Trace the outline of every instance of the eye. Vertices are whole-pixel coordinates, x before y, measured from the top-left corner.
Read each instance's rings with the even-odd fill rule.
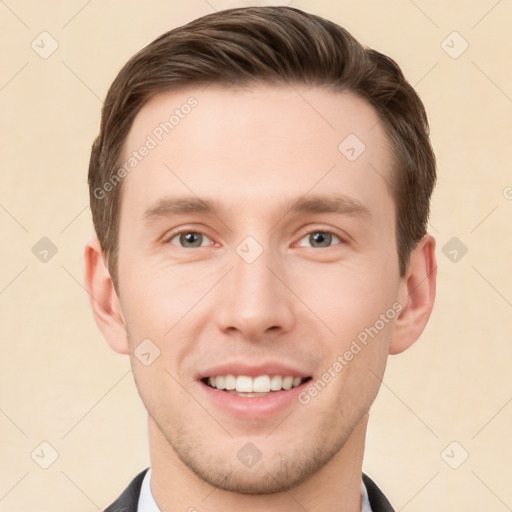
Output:
[[[174,234],[168,241],[170,243],[174,245],[179,245],[184,248],[191,248],[202,247],[206,245],[211,245],[211,243],[204,244],[202,243],[206,238],[212,242],[205,234],[197,231],[184,230]],[[172,242],[176,239],[178,239],[178,244]]]
[[[306,239],[311,243],[311,247],[320,248],[330,247],[334,237],[339,243],[344,242],[338,236],[331,232],[319,230],[315,230],[310,232],[300,240]],[[299,243],[299,246],[305,246],[303,245]]]

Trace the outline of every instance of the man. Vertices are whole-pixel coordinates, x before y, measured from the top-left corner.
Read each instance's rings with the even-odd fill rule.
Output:
[[[346,30],[324,19],[286,6],[222,10],[164,34],[133,57],[120,72],[106,96],[99,135],[92,148],[89,175],[91,205],[96,234],[85,246],[86,283],[95,319],[111,348],[129,356],[137,388],[147,410],[151,468],[138,475],[108,511],[393,511],[380,489],[361,471],[368,414],[383,377],[388,354],[403,352],[421,335],[431,312],[435,294],[435,240],[425,231],[436,171],[423,104],[392,59],[360,45]]]

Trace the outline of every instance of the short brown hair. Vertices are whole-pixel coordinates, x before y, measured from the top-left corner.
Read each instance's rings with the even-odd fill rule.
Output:
[[[436,161],[429,139],[429,127],[424,107],[418,95],[404,77],[398,65],[390,58],[372,49],[364,47],[347,31],[333,22],[295,8],[271,6],[228,9],[207,15],[163,34],[132,57],[120,71],[108,91],[102,112],[100,132],[92,147],[88,177],[91,208],[95,230],[107,259],[111,276],[117,290],[117,267],[120,206],[122,183],[99,197],[97,192],[111,179],[120,166],[124,144],[136,115],[149,99],[160,92],[191,86],[217,84],[232,87],[262,83],[272,85],[301,84],[326,87],[335,92],[349,91],[368,101],[376,110],[390,140],[393,156],[393,170],[389,185],[395,203],[397,243],[400,275],[404,276],[411,251],[426,233],[431,195],[436,179]]]

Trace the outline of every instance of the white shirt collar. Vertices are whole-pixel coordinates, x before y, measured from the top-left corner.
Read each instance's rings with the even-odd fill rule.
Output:
[[[362,479],[361,484],[361,491],[362,501],[361,512],[372,512],[372,511],[369,500],[367,489]]]
[[[151,467],[146,473],[143,480],[140,494],[139,498],[137,512],[161,512],[154,499],[151,492],[150,485],[151,471]]]
[[[143,481],[139,498],[137,512],[161,512],[152,495],[150,486],[151,468],[150,468],[145,475]],[[369,501],[366,487],[363,481],[361,481],[361,489],[362,503],[361,512],[372,512]]]

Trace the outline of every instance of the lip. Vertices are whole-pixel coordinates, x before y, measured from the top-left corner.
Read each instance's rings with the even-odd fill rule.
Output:
[[[293,404],[298,405],[298,395],[311,383],[311,379],[304,382],[298,386],[289,390],[283,390],[269,393],[267,396],[257,397],[241,397],[222,390],[218,390],[209,386],[202,381],[199,381],[199,386],[207,401],[227,415],[232,417],[246,419],[261,419],[269,417],[283,411]]]
[[[232,362],[210,367],[204,370],[200,371],[196,377],[198,381],[208,377],[215,377],[221,375],[248,376],[254,378],[258,376],[265,375],[274,376],[274,375],[298,377],[305,378],[313,375],[297,368],[274,361],[269,361],[265,363],[255,364],[250,365],[246,363],[233,361]]]

